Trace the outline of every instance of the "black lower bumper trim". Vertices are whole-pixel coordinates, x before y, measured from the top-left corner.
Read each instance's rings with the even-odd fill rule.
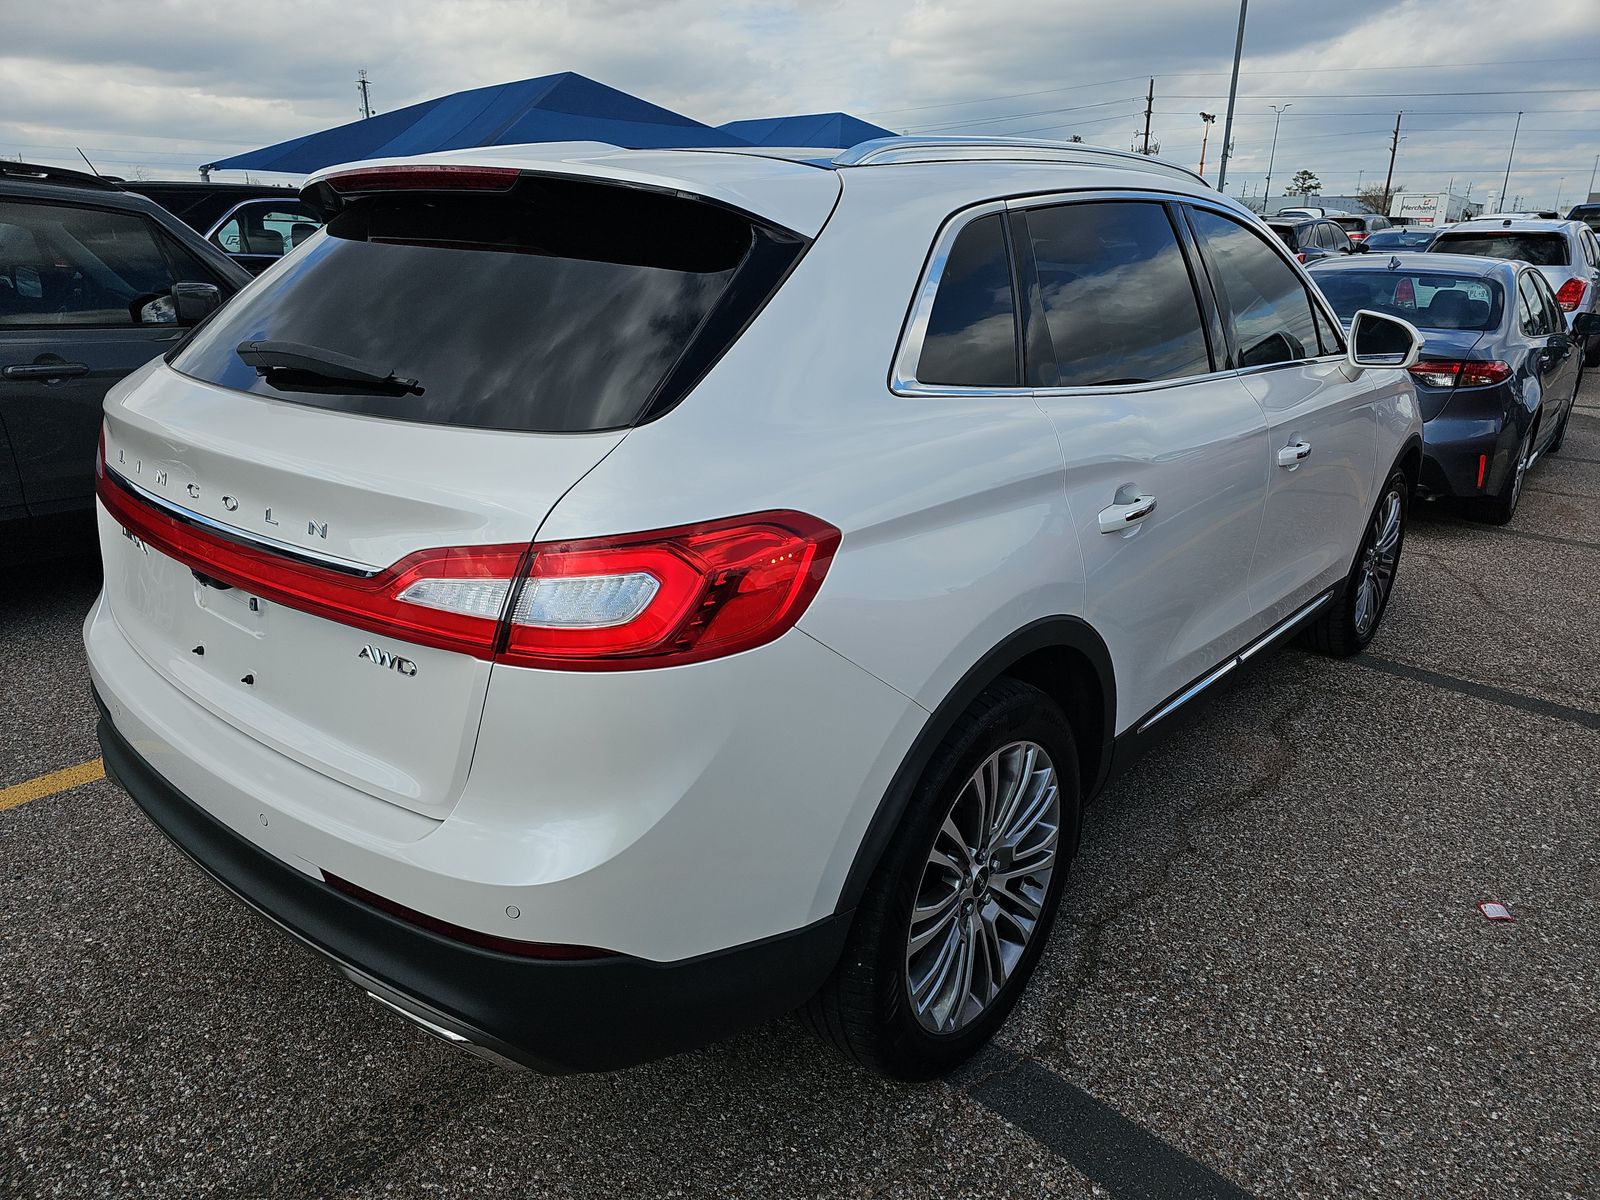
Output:
[[[838,958],[853,913],[841,912],[796,932],[688,960],[661,964],[624,955],[581,961],[535,961],[455,942],[369,907],[271,856],[225,827],[157,774],[116,730],[97,695],[101,710],[99,733],[106,769],[166,836],[227,889],[335,963],[345,975],[387,1004],[452,1042],[466,1042],[489,1056],[551,1073],[612,1070],[691,1048],[797,1008],[820,986]]]

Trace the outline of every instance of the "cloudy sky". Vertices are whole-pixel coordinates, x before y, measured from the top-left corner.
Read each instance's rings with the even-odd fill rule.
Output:
[[[1235,0],[792,0],[788,4],[737,0],[279,0],[242,4],[221,0],[0,0],[0,156],[78,166],[78,146],[106,173],[192,179],[197,164],[356,118],[356,70],[370,71],[375,107],[385,111],[455,90],[565,70],[577,71],[705,121],[841,108],[903,132],[1028,134],[1128,147],[1141,124],[1148,77],[1157,76],[1152,132],[1167,158],[1198,165],[1203,111],[1223,113],[1238,10]],[[1275,195],[1297,169],[1315,171],[1330,195],[1383,179],[1395,113],[1404,111],[1396,182],[1411,188],[1498,196],[1517,112],[1524,111],[1508,199],[1528,206],[1570,202],[1586,191],[1600,151],[1600,0],[1329,0],[1251,0],[1228,190],[1261,190],[1275,121],[1269,105],[1286,103],[1273,171]],[[1211,178],[1222,132],[1218,119],[1207,158]]]

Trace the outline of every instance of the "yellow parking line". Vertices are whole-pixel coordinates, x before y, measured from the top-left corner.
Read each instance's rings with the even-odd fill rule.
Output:
[[[96,759],[38,777],[4,789],[0,789],[0,811],[4,811],[43,797],[58,793],[104,778],[103,759]]]

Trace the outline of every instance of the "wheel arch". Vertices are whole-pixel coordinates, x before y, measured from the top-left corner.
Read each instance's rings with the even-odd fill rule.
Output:
[[[1040,619],[1012,633],[974,664],[931,713],[894,775],[858,847],[836,905],[836,912],[855,908],[905,814],[917,782],[949,730],[987,686],[1002,678],[1014,678],[1039,688],[1063,707],[1077,742],[1083,799],[1088,800],[1103,784],[1111,767],[1116,708],[1115,678],[1110,655],[1103,640],[1088,623],[1076,617],[1060,616]]]
[[[1397,468],[1405,473],[1411,490],[1415,492],[1419,482],[1423,455],[1423,440],[1420,434],[1412,434],[1407,439],[1394,461],[1390,474]]]

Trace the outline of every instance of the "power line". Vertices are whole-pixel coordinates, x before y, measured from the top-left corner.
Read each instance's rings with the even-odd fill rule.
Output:
[[[1089,104],[1060,108],[1041,110],[1007,116],[1001,115],[974,118],[969,120],[946,122],[920,127],[908,127],[907,132],[926,132],[992,122],[1025,119],[1029,117],[1060,114],[1110,106],[1110,105],[1130,103],[1145,98],[1141,96],[1131,96]]]
[[[1593,60],[1587,56],[1557,58],[1458,63],[1413,64],[1402,66],[1370,67],[1340,67],[1265,69],[1243,70],[1240,75],[1310,75],[1328,73],[1403,71],[1410,73],[1420,70],[1450,69],[1578,62],[1588,63]],[[956,107],[1072,91],[1132,81],[1146,76],[1141,74],[1109,80],[1016,93],[866,112],[866,116],[883,115],[948,107]],[[1193,72],[1158,72],[1157,78],[1197,78],[1229,75],[1230,71],[1197,71]]]

